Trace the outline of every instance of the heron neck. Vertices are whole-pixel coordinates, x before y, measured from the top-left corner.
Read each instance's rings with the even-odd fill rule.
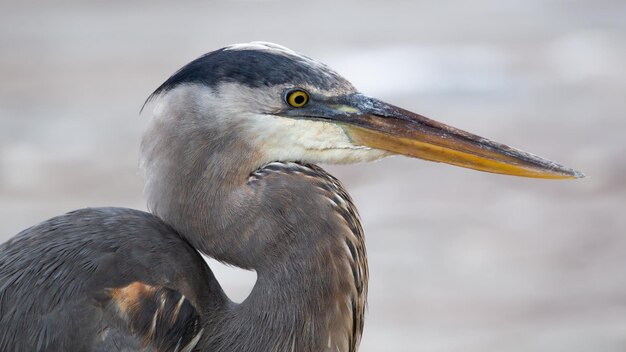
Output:
[[[238,185],[229,185],[230,189],[206,193],[193,208],[211,209],[211,214],[202,219],[192,215],[182,218],[196,221],[188,222],[182,234],[198,249],[219,260],[235,266],[256,270],[257,281],[250,295],[242,303],[229,306],[223,320],[216,324],[213,319],[205,319],[214,325],[207,329],[206,350],[251,351],[289,351],[314,352],[325,351],[355,352],[361,336],[367,286],[367,265],[364,242],[358,217],[347,194],[341,189],[319,194],[321,189],[342,186],[333,184],[322,170],[292,164],[276,169],[262,168],[245,179]],[[237,341],[254,341],[254,350],[238,345]],[[303,199],[296,203],[280,201],[289,196]],[[214,175],[213,182],[223,176]],[[210,199],[216,195],[221,199]],[[288,208],[288,215],[283,208]]]
[[[358,216],[350,198],[338,181],[318,167],[291,163],[276,163],[257,170],[264,158],[259,151],[249,145],[236,128],[219,130],[219,126],[203,131],[190,127],[197,135],[191,136],[186,124],[197,120],[198,116],[176,116],[187,112],[169,111],[173,116],[156,120],[144,139],[142,146],[143,167],[146,174],[146,191],[150,209],[175,229],[198,250],[227,264],[258,271],[258,280],[249,297],[242,304],[229,307],[222,323],[207,317],[206,344],[215,350],[250,351],[294,350],[299,351],[355,351],[361,334],[367,283],[367,265],[363,238]],[[258,348],[248,350],[236,341],[252,341],[256,341]]]

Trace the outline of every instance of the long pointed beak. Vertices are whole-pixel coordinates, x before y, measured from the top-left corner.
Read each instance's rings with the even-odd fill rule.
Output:
[[[526,177],[552,179],[571,179],[585,177],[583,173],[548,160],[455,128],[403,109],[360,94],[355,94],[349,98],[350,102],[346,105],[340,104],[337,108],[347,113],[339,119],[346,123],[345,129],[349,137],[356,144],[432,161],[445,163],[486,172]]]

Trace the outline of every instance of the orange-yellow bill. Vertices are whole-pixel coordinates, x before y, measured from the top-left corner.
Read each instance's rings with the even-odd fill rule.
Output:
[[[362,95],[354,95],[350,106],[358,108],[359,113],[344,115],[342,119],[346,131],[354,143],[395,153],[487,172],[526,177],[552,179],[572,179],[585,177],[583,173],[548,160],[466,132],[408,111]]]

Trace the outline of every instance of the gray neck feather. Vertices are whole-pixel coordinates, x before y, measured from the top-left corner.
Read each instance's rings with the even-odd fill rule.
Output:
[[[173,227],[197,249],[220,261],[246,269],[257,270],[258,279],[249,297],[242,304],[230,306],[217,323],[208,311],[204,343],[209,350],[254,351],[356,351],[361,333],[367,281],[367,266],[360,222],[350,199],[337,181],[317,167],[290,163],[274,164],[267,168],[259,168],[268,162],[234,121],[227,121],[191,91],[175,90],[167,94],[142,142],[142,166],[146,179],[146,193],[150,209]]]

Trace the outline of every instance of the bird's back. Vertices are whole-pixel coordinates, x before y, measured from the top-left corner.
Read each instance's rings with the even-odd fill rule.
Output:
[[[172,229],[155,216],[141,211],[117,208],[94,208],[78,210],[49,220],[23,231],[12,239],[0,246],[0,351],[114,351],[118,350],[179,351],[196,343],[202,332],[199,322],[200,312],[197,308],[220,310],[228,302],[212,273],[199,254]]]

